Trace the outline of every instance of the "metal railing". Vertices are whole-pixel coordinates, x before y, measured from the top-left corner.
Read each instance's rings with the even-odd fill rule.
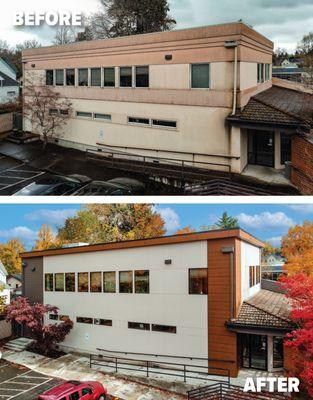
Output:
[[[209,365],[203,365],[171,362],[160,360],[159,361],[122,357],[111,355],[94,355],[90,354],[90,368],[95,367],[93,366],[109,369],[113,372],[117,373],[120,371],[134,371],[144,375],[146,378],[151,377],[151,375],[159,375],[177,377],[181,378],[185,383],[189,379],[211,382],[222,382],[230,386],[230,370],[214,366],[210,367],[210,373],[208,373]]]
[[[212,385],[192,390],[188,392],[188,400],[286,400],[285,394],[264,392],[258,393],[244,392],[242,387],[227,384],[223,383],[217,383]]]

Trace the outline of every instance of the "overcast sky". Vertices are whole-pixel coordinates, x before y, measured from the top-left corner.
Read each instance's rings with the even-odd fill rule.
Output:
[[[284,47],[289,50],[293,50],[306,32],[313,31],[313,0],[191,0],[170,0],[172,16],[177,20],[177,28],[181,28],[220,23],[242,20],[275,42],[275,47]],[[13,28],[12,17],[16,10],[58,10],[80,10],[86,14],[96,11],[99,6],[99,0],[53,0],[53,2],[46,0],[13,0],[6,1],[2,0],[0,19],[0,39],[8,41],[12,46],[27,39],[37,39],[40,43],[47,45],[51,43],[55,33],[53,29],[45,27],[24,30]]]

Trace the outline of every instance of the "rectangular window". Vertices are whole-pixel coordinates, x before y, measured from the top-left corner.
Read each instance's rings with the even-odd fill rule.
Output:
[[[54,83],[54,71],[52,70],[46,70],[46,85],[53,85]]]
[[[260,284],[261,280],[261,268],[260,266],[256,266],[255,268],[256,280],[256,284]]]
[[[115,68],[104,68],[104,84],[103,82],[104,87],[115,87]]]
[[[78,85],[81,86],[88,86],[88,70],[87,68],[83,68],[78,70]]]
[[[52,273],[48,273],[46,274],[45,275],[45,291],[53,291],[54,286],[53,285],[54,282],[53,275]]]
[[[255,286],[255,267],[253,266],[249,266],[249,286],[250,288],[254,286]]]
[[[75,273],[66,273],[65,276],[65,291],[68,292],[75,292]]]
[[[133,275],[132,271],[122,271],[124,272],[119,272],[119,292],[122,293],[133,293]]]
[[[95,292],[97,293],[102,292],[102,279],[101,272],[91,272],[90,275],[90,292]]]
[[[177,128],[177,123],[176,121],[164,120],[153,119],[152,121],[152,125],[158,127],[176,128]]]
[[[201,88],[206,89],[210,88],[210,64],[195,64],[191,65],[191,87],[194,88]]]
[[[49,319],[52,320],[58,320],[58,315],[56,314],[49,314]]]
[[[76,320],[76,322],[80,323],[89,324],[93,324],[93,318],[83,317],[77,317]]]
[[[146,323],[130,322],[128,322],[128,328],[131,329],[146,330],[146,331],[150,330],[150,324]]]
[[[271,79],[270,72],[271,68],[271,64],[265,64],[265,80],[268,81]]]
[[[94,113],[94,118],[96,119],[107,120],[111,121],[111,115],[108,114]]]
[[[92,118],[92,113],[90,112],[85,112],[77,111],[76,114],[77,117]]]
[[[136,67],[136,87],[149,87],[149,66],[138,66],[140,67]]]
[[[66,69],[66,85],[69,86],[74,86],[75,84],[75,69]]]
[[[64,115],[69,115],[69,110],[63,109],[62,109],[58,111],[61,113],[59,114]]]
[[[200,268],[196,269],[189,269],[189,294],[193,294],[206,295],[208,294],[208,273],[207,268]]]
[[[49,109],[49,115],[58,115],[59,111],[58,109],[52,108],[54,109]]]
[[[60,315],[59,318],[60,321],[64,322],[69,320],[70,319],[68,315]]]
[[[257,77],[258,83],[263,83],[264,81],[264,65],[263,63],[259,63],[257,64],[258,72]]]
[[[59,86],[63,86],[64,84],[64,70],[62,69],[58,69],[55,71],[56,77],[56,85]]]
[[[152,324],[152,331],[168,333],[176,334],[177,332],[177,328],[173,326],[162,325]]]
[[[114,272],[103,272],[103,291],[106,293],[115,293],[116,291],[116,273]]]
[[[292,142],[291,137],[285,134],[286,133],[281,133],[281,163],[283,166],[286,162],[290,162],[291,160],[291,150]]]
[[[64,274],[62,273],[56,273],[55,276],[55,291],[62,292],[64,291]]]
[[[120,67],[120,87],[132,87],[132,67]]]
[[[108,326],[112,326],[112,320],[104,319],[100,319],[94,318],[94,324],[97,325]]]
[[[89,286],[88,273],[78,273],[78,292],[88,292],[89,290]]]
[[[149,270],[142,270],[140,271],[135,271],[135,293],[144,294],[148,294],[149,292]]]
[[[91,86],[101,86],[101,68],[91,68]]]
[[[145,118],[129,117],[128,118],[128,123],[133,124],[150,125],[150,119]]]

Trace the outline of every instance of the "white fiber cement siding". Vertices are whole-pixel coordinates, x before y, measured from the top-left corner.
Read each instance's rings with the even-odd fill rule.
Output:
[[[193,357],[207,357],[208,352],[207,345],[208,340],[207,323],[207,296],[195,295],[188,295],[188,268],[207,268],[207,241],[200,242],[158,246],[89,253],[54,256],[44,258],[44,272],[77,272],[120,271],[150,269],[150,294],[124,294],[88,293],[44,292],[44,302],[60,307],[60,314],[69,315],[74,322],[74,328],[63,344],[70,347],[87,351],[96,351],[97,347],[114,351],[161,354],[165,355]],[[128,329],[128,321],[177,326],[177,334],[174,334]],[[76,323],[76,316],[109,319],[113,320],[113,327]],[[165,265],[165,259],[172,259],[172,265]]]
[[[242,299],[243,301],[253,296],[259,292],[261,288],[260,284],[256,285],[253,287],[249,288],[249,266],[257,266],[261,264],[261,250],[257,247],[242,241],[241,244],[241,273],[242,279],[241,283],[242,291]]]

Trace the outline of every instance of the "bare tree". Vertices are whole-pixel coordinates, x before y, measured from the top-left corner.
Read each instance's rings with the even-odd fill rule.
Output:
[[[72,43],[75,41],[75,37],[76,35],[75,31],[72,27],[66,26],[59,26],[59,27],[56,32],[53,42],[54,44],[59,45],[67,44]]]
[[[305,71],[305,73],[303,77],[303,83],[308,87],[313,89],[313,32],[310,32],[310,33],[304,36],[301,42],[298,46],[298,51],[300,52],[302,60],[303,67]]]
[[[47,146],[49,139],[60,136],[63,132],[63,129],[72,115],[73,111],[71,101],[67,98],[48,86],[35,86],[31,80],[29,80],[25,89],[23,113],[31,122],[33,131],[41,134],[43,138],[43,149]]]

